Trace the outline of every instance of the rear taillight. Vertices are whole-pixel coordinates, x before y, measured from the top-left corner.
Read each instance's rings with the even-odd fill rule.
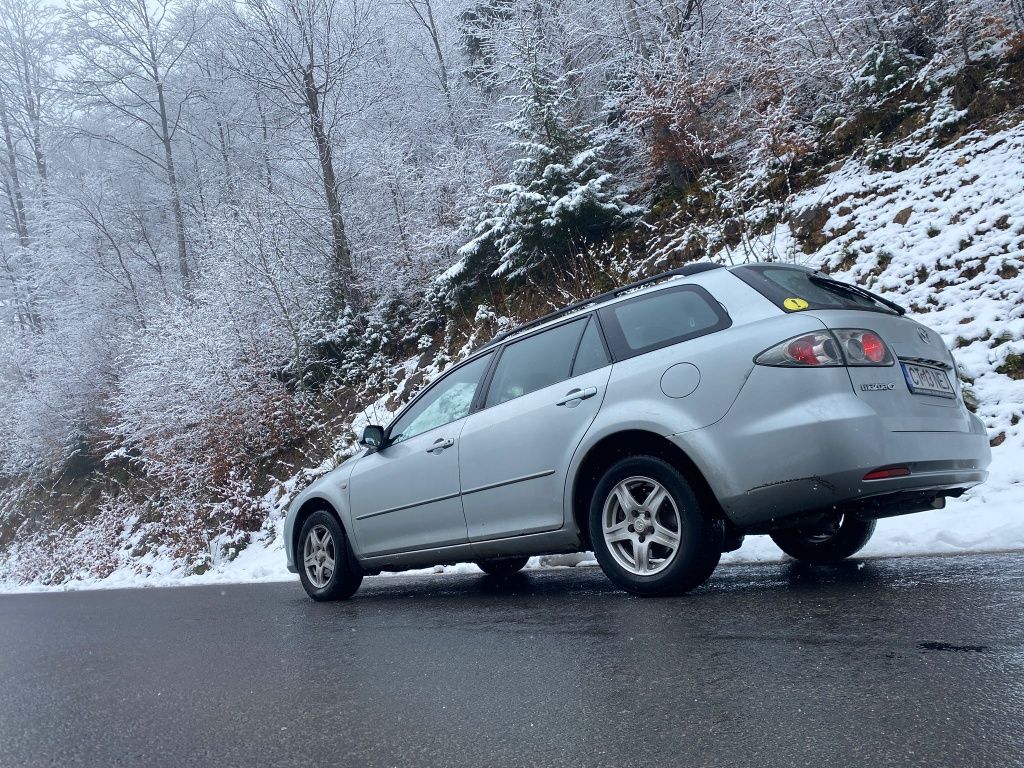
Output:
[[[841,366],[843,362],[835,337],[829,332],[815,332],[790,339],[763,352],[755,359],[755,363],[762,365],[789,367],[808,367]]]
[[[837,329],[835,333],[839,341],[848,365],[855,366],[886,366],[892,364],[893,359],[887,347],[881,338],[874,331],[855,329]]]
[[[780,367],[831,367],[847,365],[852,366],[888,366],[893,364],[893,357],[883,340],[873,331],[862,329],[838,329],[834,331],[823,331],[806,334],[789,339],[764,351],[754,359],[756,364]]]

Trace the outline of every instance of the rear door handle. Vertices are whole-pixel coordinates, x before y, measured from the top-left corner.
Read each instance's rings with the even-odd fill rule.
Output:
[[[587,399],[596,395],[598,391],[596,387],[589,387],[585,389],[577,388],[569,391],[563,398],[556,402],[556,405],[560,406],[575,407],[582,400]]]
[[[440,454],[444,450],[453,446],[456,442],[452,439],[438,438],[432,446],[433,447],[427,449],[428,453]]]

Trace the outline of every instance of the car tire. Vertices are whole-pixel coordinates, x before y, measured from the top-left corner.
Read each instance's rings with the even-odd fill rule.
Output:
[[[486,560],[476,561],[476,565],[488,575],[497,576],[507,576],[522,570],[528,562],[529,557],[513,557],[511,558],[492,559]]]
[[[315,601],[332,601],[346,599],[355,593],[361,584],[363,574],[355,562],[345,532],[335,516],[327,511],[320,510],[313,513],[303,524],[298,541],[296,556],[296,563],[302,585],[309,596]]]
[[[835,563],[849,557],[862,549],[872,536],[876,525],[876,520],[863,520],[848,516],[840,517],[837,525],[833,522],[830,530],[821,526],[781,530],[770,534],[775,544],[787,554],[796,559],[811,564],[824,564]]]
[[[590,538],[595,555],[604,573],[619,587],[638,596],[678,595],[696,588],[709,578],[720,560],[724,533],[723,523],[701,506],[693,490],[681,472],[669,463],[653,456],[635,456],[621,460],[608,469],[597,483],[592,498],[589,517]]]

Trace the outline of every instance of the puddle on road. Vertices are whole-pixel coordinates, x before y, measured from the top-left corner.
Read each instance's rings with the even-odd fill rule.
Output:
[[[967,652],[968,653],[988,653],[989,646],[979,645],[957,645],[945,642],[929,641],[918,643],[918,647],[923,650],[930,651]]]

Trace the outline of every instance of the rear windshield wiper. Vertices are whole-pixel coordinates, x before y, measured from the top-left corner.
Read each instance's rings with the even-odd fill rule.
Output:
[[[861,287],[832,279],[821,275],[812,274],[807,276],[811,281],[821,285],[845,291],[859,296],[880,304],[886,307],[901,316],[906,314],[906,309],[898,304],[873,293]]]

